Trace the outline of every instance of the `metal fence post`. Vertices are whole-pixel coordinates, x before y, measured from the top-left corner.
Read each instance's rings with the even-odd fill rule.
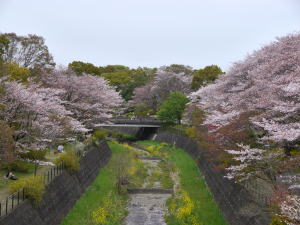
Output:
[[[14,195],[13,193],[11,200],[12,198],[12,211],[14,207]]]
[[[8,198],[6,198],[6,215],[8,211]]]
[[[18,196],[17,204],[19,205],[20,194],[20,190],[18,190],[18,193],[17,198]]]

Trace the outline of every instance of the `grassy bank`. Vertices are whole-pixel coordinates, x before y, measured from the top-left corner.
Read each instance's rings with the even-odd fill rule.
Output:
[[[101,169],[99,174],[95,180],[88,189],[76,203],[72,210],[69,213],[62,222],[61,225],[79,225],[77,224],[88,225],[100,224],[111,225],[117,225],[121,224],[122,219],[127,215],[126,206],[127,195],[123,194],[118,194],[116,187],[116,176],[113,163],[116,161],[113,160],[128,150],[123,146],[114,142],[110,142],[109,145],[113,153],[112,158],[106,167]]]
[[[172,225],[207,225],[205,224],[214,225],[225,225],[226,223],[219,209],[214,200],[212,195],[206,185],[203,177],[197,167],[193,159],[184,151],[178,148],[168,145],[168,154],[164,154],[167,160],[174,165],[178,173],[178,177],[180,181],[180,186],[174,197],[168,200],[168,207],[170,214],[166,219],[167,224]],[[137,143],[145,146],[145,147],[162,145],[158,142],[148,140],[146,141],[140,141]]]

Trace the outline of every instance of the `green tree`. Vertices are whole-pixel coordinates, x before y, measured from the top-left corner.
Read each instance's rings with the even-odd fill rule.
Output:
[[[71,63],[69,63],[68,67],[78,74],[81,75],[83,73],[98,75],[102,74],[101,73],[101,69],[98,67],[97,67],[90,63],[87,63],[79,61],[74,61]]]
[[[118,91],[121,91],[128,83],[132,81],[132,79],[128,73],[126,72],[115,72],[111,73],[103,73],[101,76],[105,78],[109,83],[112,86],[116,86]]]
[[[84,62],[78,61],[74,61],[71,63],[67,66],[79,75],[82,75],[80,74],[85,73],[95,75],[100,75],[104,73],[125,72],[128,72],[130,69],[128,67],[121,65],[108,65],[103,67],[99,66],[100,67],[93,65],[95,64]]]
[[[178,122],[180,125],[182,117],[186,105],[189,101],[188,99],[183,93],[179,92],[172,92],[161,105],[159,110],[157,114],[158,114],[158,118],[162,121],[169,123],[174,123]]]
[[[148,82],[153,79],[155,75],[156,69],[146,68],[147,67],[141,68],[140,67],[136,69],[131,69],[128,73],[132,80],[123,87],[125,88],[122,88],[121,93],[122,97],[127,101],[132,99],[134,89],[137,87],[143,86],[144,85]]]
[[[4,62],[14,62],[20,65],[20,66],[28,68],[37,72],[41,70],[49,70],[55,68],[55,63],[52,56],[49,51],[47,46],[45,45],[45,41],[43,37],[32,34],[25,36],[19,36],[14,33],[7,33],[0,35],[10,41],[9,43],[4,49],[2,56]]]
[[[10,76],[10,80],[14,80],[24,82],[22,83],[26,82],[30,75],[30,70],[27,68],[19,66],[17,63],[11,62],[12,63],[7,63],[5,64],[6,70],[9,76]]]
[[[106,73],[121,72],[127,72],[129,71],[129,67],[128,67],[121,65],[106,65],[108,66],[100,67],[99,68],[101,71],[101,73]]]
[[[216,65],[212,65],[210,66],[206,66],[206,67],[202,69],[196,70],[193,72],[192,89],[195,90],[199,89],[202,86],[208,83],[210,83],[217,79],[220,74],[224,74],[224,72],[222,72],[221,68]]]
[[[141,102],[141,103],[136,104],[134,107],[134,111],[135,115],[142,117],[143,117],[153,114],[153,110],[146,104]]]
[[[79,75],[85,73],[89,74],[103,77],[108,81],[111,86],[115,86],[120,93],[123,98],[127,101],[131,99],[135,88],[145,85],[149,81],[154,77],[156,72],[156,68],[153,69],[145,67],[143,68],[140,67],[136,69],[131,69],[128,67],[121,65],[109,65],[102,67],[101,66],[97,67],[91,63],[89,63],[78,61],[74,61],[67,66]]]
[[[2,58],[3,53],[4,55],[5,49],[7,49],[9,45],[9,41],[4,35],[0,35],[0,61],[4,60]]]
[[[170,65],[165,67],[165,71],[177,73],[177,74],[180,73],[185,73],[183,74],[188,75],[192,74],[193,70],[192,67],[184,65],[178,64],[172,64]]]
[[[9,40],[3,35],[0,35],[0,77],[4,75],[5,71],[5,67],[3,61],[4,61],[3,58],[3,54],[5,53],[5,49],[7,49],[9,44]]]

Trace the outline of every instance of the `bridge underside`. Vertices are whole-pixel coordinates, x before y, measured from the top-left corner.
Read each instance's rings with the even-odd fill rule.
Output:
[[[137,139],[142,140],[151,138],[157,131],[157,129],[161,126],[159,125],[151,125],[133,124],[99,124],[95,126],[96,130],[97,128],[99,129],[104,128],[109,129],[116,130],[120,132],[129,134],[135,136]]]

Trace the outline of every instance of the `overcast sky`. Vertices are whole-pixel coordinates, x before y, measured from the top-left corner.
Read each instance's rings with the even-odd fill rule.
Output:
[[[199,68],[212,64],[216,64],[227,70],[232,62],[243,59],[249,53],[274,40],[276,36],[280,36],[290,33],[300,31],[300,0],[25,0],[0,0],[0,32],[14,32],[21,35],[32,33],[43,36],[57,64],[66,65],[74,60],[94,63],[95,65],[122,64],[132,67],[143,66],[155,67],[175,63],[188,65]]]

